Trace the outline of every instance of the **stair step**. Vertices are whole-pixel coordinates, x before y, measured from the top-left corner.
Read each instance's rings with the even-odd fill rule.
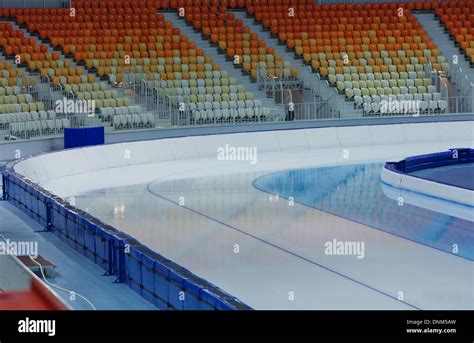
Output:
[[[443,25],[436,16],[432,13],[416,13],[414,14],[417,19],[423,26],[430,37],[437,45],[438,48],[444,57],[449,61],[451,60],[452,56],[459,56],[458,61],[458,65],[463,71],[469,80],[474,80],[474,69],[470,65],[470,64],[464,57],[459,47],[456,46],[455,43],[450,36],[444,29]],[[457,89],[461,92],[466,90]]]

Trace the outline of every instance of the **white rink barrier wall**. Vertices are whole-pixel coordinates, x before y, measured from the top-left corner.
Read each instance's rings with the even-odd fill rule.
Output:
[[[437,143],[443,151],[447,143],[452,144],[469,142],[474,143],[474,120],[463,122],[446,122],[342,127],[288,130],[185,137],[123,143],[60,151],[24,159],[15,165],[15,171],[36,183],[43,184],[49,181],[67,176],[134,165],[165,162],[176,160],[216,157],[218,149],[227,145],[235,147],[256,147],[259,154],[298,150],[354,149],[361,148],[367,149],[384,147],[405,146],[405,156],[417,155],[419,149],[424,152],[423,147]]]

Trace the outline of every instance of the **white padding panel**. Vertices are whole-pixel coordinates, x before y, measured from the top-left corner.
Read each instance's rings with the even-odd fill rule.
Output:
[[[224,145],[223,141],[224,141],[223,135],[210,135],[208,136],[202,136],[190,137],[196,146],[199,152],[199,157],[217,157],[217,149]]]
[[[174,160],[175,158],[173,151],[171,147],[171,139],[163,139],[161,140],[146,141],[145,148],[151,162],[158,162],[165,161]]]
[[[248,147],[250,148],[257,147],[258,153],[279,151],[279,146],[278,141],[276,137],[275,132],[258,132],[256,133],[241,133],[235,134],[225,135],[223,143],[224,145],[227,144],[232,147]]]
[[[217,148],[226,146],[257,148],[258,153],[298,150],[310,148],[315,149],[314,153],[320,155],[325,164],[334,160],[345,164],[357,160],[369,160],[384,156],[403,157],[436,152],[452,148],[455,141],[466,147],[472,146],[474,122],[449,122],[447,123],[426,123],[332,128],[326,128],[227,134],[219,135],[173,138],[150,141],[122,143],[67,150],[38,156],[20,162],[14,167],[19,173],[38,183],[42,183],[65,176],[131,165],[204,157],[217,156]]]
[[[440,143],[410,143],[404,145],[404,152],[405,157],[434,153],[441,151],[447,150],[446,148],[442,146],[444,144]]]
[[[300,150],[309,149],[309,144],[305,134],[304,130],[285,130],[283,131],[277,131],[275,132],[279,145],[281,151],[292,150]]]
[[[341,146],[349,147],[369,145],[372,145],[372,141],[370,131],[367,126],[360,126],[356,127],[340,127],[336,128]]]
[[[65,154],[58,156],[68,162],[63,163],[64,172],[63,170],[64,175],[71,175],[76,174],[79,172],[86,172],[96,170],[96,166],[90,165],[87,161],[87,153],[82,149],[78,149],[72,153],[69,151],[65,151]]]
[[[340,147],[337,152],[337,159],[338,163],[356,163],[356,161],[369,161],[374,158],[372,152],[373,146],[346,146],[344,147]]]
[[[142,164],[151,162],[149,155],[146,148],[148,142],[144,141],[143,142],[121,143],[120,145],[124,153],[126,163],[129,165]]]
[[[372,158],[377,160],[381,159],[388,160],[393,160],[391,159],[399,160],[403,159],[406,157],[403,144],[385,145],[379,145],[375,144],[372,148],[371,155]]]
[[[111,145],[105,145],[100,147],[103,148],[99,151],[106,160],[107,160],[109,167],[110,168],[114,168],[122,166],[127,165],[126,153],[128,153],[123,149],[121,144],[113,144]]]
[[[440,137],[440,141],[468,141],[472,142],[471,147],[474,143],[474,124],[471,122],[447,122],[445,123],[437,123],[439,135]]]
[[[30,174],[29,164],[28,163],[27,164],[28,160],[23,163],[19,163],[19,164],[15,166],[15,171],[20,174],[29,178],[33,180],[33,179]]]
[[[416,124],[411,124],[403,125],[404,132],[405,136],[405,142],[408,143],[431,142],[439,141],[438,126],[434,123],[418,123]]]
[[[39,156],[20,162],[19,164],[27,164],[27,168],[30,170],[28,175],[24,175],[26,176],[32,180],[36,182],[40,182],[46,180],[47,180],[47,176],[46,171],[43,167],[40,159]],[[16,171],[16,167],[15,165],[15,169]]]
[[[27,160],[15,167],[15,171],[20,174],[35,182],[37,182],[38,179],[35,172],[34,173],[34,169],[30,168],[30,165],[29,160]]]
[[[401,125],[378,125],[376,126],[370,126],[369,128],[370,134],[372,138],[372,143],[374,146],[379,145],[386,145],[404,143],[404,133]]]
[[[336,147],[340,146],[340,144],[337,132],[335,128],[320,128],[316,129],[305,129],[306,136],[310,149],[327,148]]]
[[[196,145],[193,137],[183,137],[185,138],[173,139],[172,138],[171,147],[176,160],[183,159],[194,158],[199,157],[199,151]]]
[[[82,149],[87,162],[86,162],[89,166],[93,166],[95,170],[99,170],[108,168],[109,166],[107,159],[103,156],[108,152],[104,151],[106,150],[106,146],[98,146],[96,147],[90,147]]]
[[[44,179],[39,180],[48,180],[58,178],[68,174],[69,171],[67,166],[64,166],[69,163],[69,159],[73,157],[72,155],[69,155],[69,151],[60,151],[62,152],[57,152],[50,154],[39,155],[39,160],[45,171]]]

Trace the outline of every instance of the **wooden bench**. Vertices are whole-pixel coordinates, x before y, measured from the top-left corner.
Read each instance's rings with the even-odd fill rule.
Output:
[[[42,277],[41,273],[41,269],[37,262],[42,266],[45,276],[46,277],[54,278],[56,274],[55,268],[57,266],[50,261],[40,255],[35,259],[36,263],[31,260],[30,256],[25,255],[23,256],[17,256],[20,261],[29,269],[34,273],[40,277]]]

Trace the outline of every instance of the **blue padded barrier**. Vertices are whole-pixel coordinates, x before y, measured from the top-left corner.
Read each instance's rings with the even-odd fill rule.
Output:
[[[160,309],[167,310],[251,310],[249,306],[210,283],[146,247],[130,236],[102,222],[85,211],[78,209],[15,172],[13,163],[6,166],[2,173],[4,198],[22,210],[39,223],[52,232],[68,245],[105,270],[107,275],[116,276],[117,281],[126,283],[135,291]]]
[[[169,289],[170,271],[166,265],[167,260],[163,258],[161,259],[155,259],[154,268],[154,292],[156,296],[154,299],[154,304],[159,308],[165,310],[169,308]]]
[[[141,254],[141,275],[143,287],[142,296],[144,298],[153,304],[155,302],[155,298],[157,295],[155,288],[155,272],[156,274],[155,265],[155,260],[151,257],[152,253],[148,254],[150,255],[145,254]]]
[[[231,300],[225,293],[221,293],[221,290],[217,289],[211,289],[212,293],[213,294],[217,294],[218,296],[216,299],[216,308],[220,310],[230,310],[231,308],[231,304],[230,306],[229,300]]]
[[[474,149],[466,148],[457,148],[455,149],[449,149],[449,151],[410,157],[398,162],[387,162],[384,167],[394,172],[405,174],[424,169],[434,168],[444,166],[454,165],[474,162]]]
[[[86,224],[87,226],[85,219],[79,216],[76,216],[75,235],[76,233],[76,250],[85,256],[85,236]]]
[[[36,208],[37,210],[37,206],[33,200],[32,192],[29,186],[27,186],[23,189],[25,189],[23,202],[25,206],[28,210],[28,214],[31,219],[36,219],[34,215],[34,212]]]
[[[107,246],[106,251],[107,249],[107,257],[106,255],[107,263],[107,273],[110,275],[115,275],[119,277],[120,270],[119,269],[119,256],[118,256],[120,248],[120,243],[115,234],[117,232],[114,228],[109,225],[104,225],[100,227],[102,227],[105,229],[106,233],[105,237]]]
[[[198,308],[201,310],[206,309],[210,309],[203,305],[202,306],[202,302],[201,293],[205,286],[200,280],[195,278],[191,275],[190,275],[184,280],[183,287],[188,292],[185,294],[184,305],[184,310],[192,310]]]
[[[170,309],[177,310],[184,310],[184,303],[186,296],[184,285],[186,278],[185,268],[180,267],[171,261],[167,263],[167,265],[170,271],[169,284],[169,303]]]
[[[23,206],[27,209],[29,217],[33,219],[34,219],[34,216],[32,214],[33,209],[32,209],[31,205],[33,204],[31,202],[30,191],[31,193],[30,188],[29,186],[25,184],[21,184],[19,188],[20,192],[22,192],[22,202]],[[23,189],[23,193],[22,191]]]
[[[95,250],[94,252],[96,263],[110,274],[112,269],[110,265],[111,262],[109,258],[110,252],[109,254],[110,240],[112,239],[109,233],[100,229],[98,226],[95,237]]]
[[[206,305],[213,309],[216,308],[217,308],[217,300],[215,296],[213,295],[212,291],[206,288],[205,288],[201,290],[201,294],[200,295],[203,300],[203,306],[206,307]]]
[[[154,281],[154,292],[155,294],[153,303],[160,309],[165,310],[169,309],[169,301],[168,297],[169,293],[169,270],[163,264],[159,263],[155,263],[155,272],[156,270]]]
[[[98,264],[97,259],[96,250],[97,250],[96,246],[97,226],[93,223],[85,221],[86,226],[86,230],[84,232],[84,256],[93,262],[97,264]]]
[[[37,193],[34,188],[30,187],[28,187],[27,202],[27,207],[31,209],[31,218],[39,221],[39,207],[38,202],[39,202],[38,198]]]
[[[136,272],[133,270],[127,271],[126,266],[126,247],[130,247],[127,249],[131,249],[131,248],[131,244],[135,244],[133,239],[129,244],[130,237],[126,234],[118,231],[113,234],[114,239],[111,240],[112,246],[112,252],[111,256],[112,266],[115,268],[111,271],[113,275],[117,275],[117,282],[127,282],[130,273]]]
[[[126,249],[130,250],[125,255],[125,267],[127,276],[126,281],[128,283],[129,287],[142,296],[143,296],[143,292],[144,286],[142,279],[142,254],[139,250],[141,245],[137,240],[127,241],[127,245]]]
[[[76,217],[74,213],[73,211],[72,213],[73,207],[68,204],[64,204],[61,210],[61,214],[64,215],[65,219],[66,238],[66,243],[72,248],[76,250],[78,247],[76,244]]]
[[[27,194],[26,189],[24,189],[23,183],[19,183],[15,185],[15,193],[17,194],[19,203],[23,209],[25,209],[28,215],[30,215],[30,211],[29,210],[26,206],[27,198],[26,200]]]
[[[216,308],[215,304],[215,300],[213,296],[210,294],[206,288],[202,288],[199,295],[201,300],[200,303],[200,310],[213,310]]]
[[[65,230],[66,232],[65,225],[65,219],[64,217],[60,215],[61,207],[59,203],[58,203],[55,199],[50,202],[51,208],[51,226],[55,228],[55,231],[59,238],[63,241],[65,241]]]
[[[38,210],[39,214],[40,222],[41,225],[46,226],[48,225],[48,207],[50,206],[48,202],[48,198],[43,194],[41,192],[37,191],[39,200],[38,202],[39,206]]]

